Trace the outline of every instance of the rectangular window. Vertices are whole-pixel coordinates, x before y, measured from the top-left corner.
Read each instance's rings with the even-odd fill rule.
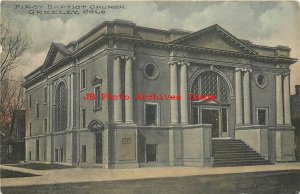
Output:
[[[153,126],[158,125],[158,105],[156,104],[145,104],[145,125],[149,126]]]
[[[55,162],[58,162],[58,160],[59,156],[58,158],[59,153],[58,149],[55,149]]]
[[[45,87],[44,90],[44,103],[47,103],[48,98],[48,94],[47,89],[49,88]]]
[[[268,123],[268,109],[266,108],[258,108],[257,111],[257,119],[258,125],[267,125]]]
[[[82,109],[82,128],[86,128],[86,109]]]
[[[36,161],[39,161],[39,140],[36,140]]]
[[[39,103],[37,101],[36,106],[36,118],[39,118]]]
[[[86,145],[82,145],[82,162],[86,162]]]
[[[101,93],[101,85],[96,85],[94,88],[95,97],[94,104],[94,109],[99,110],[101,110],[102,106]]]
[[[84,69],[82,69],[80,75],[81,83],[80,81],[81,84],[80,85],[81,87],[79,88],[84,89],[86,88],[86,70]]]
[[[30,94],[28,97],[28,104],[30,110],[32,107],[32,99]]]
[[[29,134],[27,135],[31,136],[32,132],[32,125],[30,121],[28,124],[28,126]]]
[[[63,162],[64,160],[63,161],[64,157],[64,152],[62,147],[60,150],[60,162]]]
[[[44,118],[44,131],[46,134],[47,130],[47,126],[48,122],[47,124],[47,118]]]
[[[31,151],[29,151],[28,160],[31,160]]]
[[[146,161],[149,162],[156,162],[157,160],[157,145],[155,144],[146,144]]]

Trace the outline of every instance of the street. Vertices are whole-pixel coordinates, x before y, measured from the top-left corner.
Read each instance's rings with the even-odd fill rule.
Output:
[[[194,176],[173,178],[160,178],[154,179],[132,180],[113,181],[70,183],[63,184],[41,185],[32,186],[10,187],[2,188],[2,193],[6,194],[21,193],[53,193],[73,193],[71,194],[80,193],[105,193],[110,194],[114,193],[127,194],[172,193],[172,194],[177,193],[206,193],[210,194],[227,193],[242,193],[247,194],[251,193],[260,194],[258,193],[267,194],[267,193],[274,194],[295,194],[299,192],[300,188],[300,170],[288,170],[286,171],[260,172],[235,174],[213,175]]]

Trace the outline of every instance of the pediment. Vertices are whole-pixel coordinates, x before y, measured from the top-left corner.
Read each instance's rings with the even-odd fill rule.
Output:
[[[228,32],[226,31],[218,25],[213,25],[215,26],[212,26],[196,32],[180,38],[173,41],[170,43],[177,44],[187,46],[198,47],[212,49],[230,51],[235,52],[239,52],[251,54],[257,54],[255,51],[240,40]]]
[[[59,43],[52,43],[50,47],[46,57],[43,65],[44,67],[44,69],[46,69],[54,64],[67,56],[70,56],[71,54],[71,53],[63,44]]]

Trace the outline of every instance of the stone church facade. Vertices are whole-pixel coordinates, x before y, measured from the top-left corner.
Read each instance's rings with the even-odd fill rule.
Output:
[[[71,42],[67,45],[52,43],[44,63],[27,76],[23,85],[26,89],[27,102],[26,161],[38,162],[57,163],[84,166],[97,166],[107,168],[124,168],[148,166],[172,166],[176,165],[193,166],[214,166],[213,139],[225,139],[242,140],[265,159],[275,162],[295,161],[294,138],[294,128],[291,124],[289,89],[290,65],[298,61],[290,56],[290,48],[285,46],[271,47],[253,44],[249,41],[239,39],[218,25],[214,25],[196,32],[191,32],[174,29],[165,30],[142,27],[128,21],[116,20],[104,22],[76,41]],[[163,100],[147,98],[143,100],[133,99],[137,95],[171,95],[180,96],[181,100]],[[100,100],[104,93],[115,95],[123,94],[131,97],[126,100]],[[189,100],[189,94],[215,96],[214,100]],[[95,94],[96,100],[85,99],[87,92]]]

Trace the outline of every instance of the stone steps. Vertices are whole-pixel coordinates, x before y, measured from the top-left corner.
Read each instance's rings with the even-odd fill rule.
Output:
[[[269,160],[265,160],[262,156],[255,151],[242,141],[241,140],[221,139],[212,139],[213,143],[212,148],[213,148],[214,166],[218,167],[225,166],[238,166],[257,165],[261,165],[272,164]]]

